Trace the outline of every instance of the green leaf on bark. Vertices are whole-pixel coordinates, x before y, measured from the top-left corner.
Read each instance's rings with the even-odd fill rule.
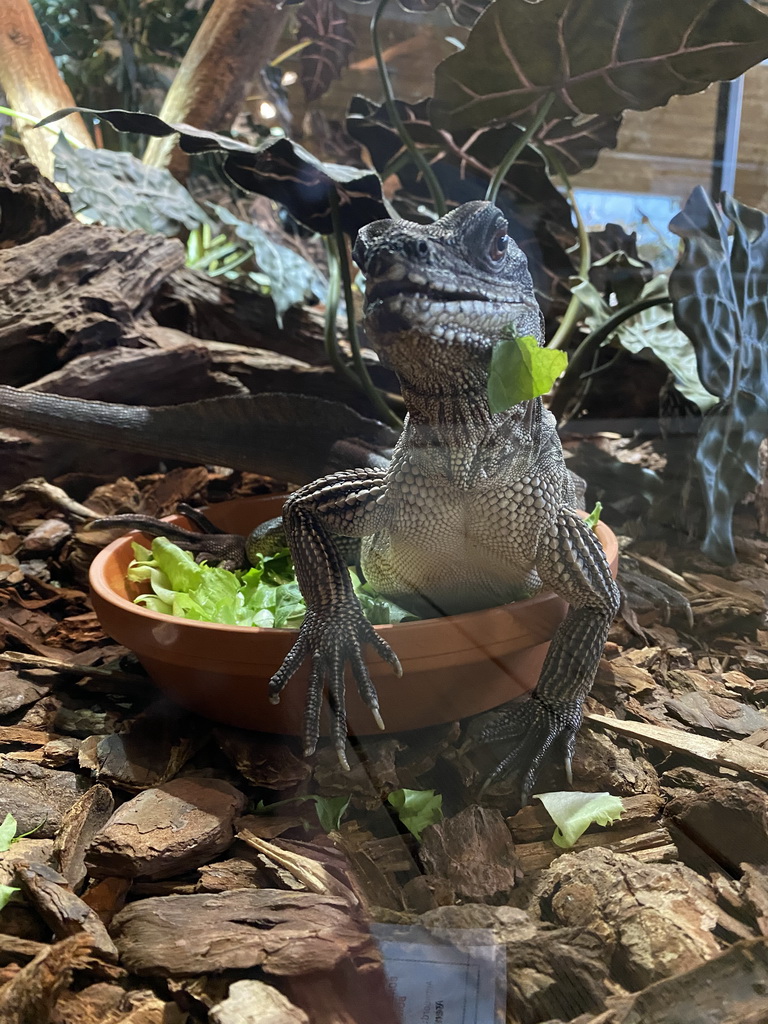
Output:
[[[436,69],[432,118],[438,127],[481,127],[510,120],[525,121],[551,91],[556,94],[550,117],[565,118],[580,115],[615,115],[626,109],[644,110],[665,105],[673,95],[698,93],[715,81],[732,79],[768,57],[768,18],[743,0],[597,0],[548,0],[532,4],[529,0],[496,0],[480,17],[462,50],[446,58]]]
[[[19,892],[18,888],[5,885],[0,885],[0,910],[2,910],[7,904],[15,892]]]
[[[500,413],[519,403],[538,397],[548,392],[557,378],[567,367],[567,355],[563,351],[540,347],[533,335],[518,336],[511,329],[494,347],[489,371],[488,392],[489,405],[491,413]]]

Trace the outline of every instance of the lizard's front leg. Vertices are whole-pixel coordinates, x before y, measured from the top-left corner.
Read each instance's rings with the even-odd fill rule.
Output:
[[[361,697],[370,709],[378,725],[383,728],[376,692],[363,659],[363,647],[367,642],[401,675],[401,668],[397,657],[364,616],[354,591],[344,558],[332,536],[360,537],[371,534],[387,526],[389,520],[384,471],[361,469],[334,474],[306,486],[288,497],[283,510],[283,519],[299,585],[307,606],[307,612],[296,642],[269,684],[270,699],[276,704],[282,690],[306,658],[312,659],[304,722],[305,755],[313,753],[317,744],[323,690],[327,685],[331,706],[331,738],[343,766],[348,767],[345,754],[346,724],[344,678],[345,666],[349,663]]]
[[[482,743],[500,739],[516,742],[516,746],[489,776],[485,785],[516,770],[522,772],[521,801],[526,804],[545,754],[556,741],[564,743],[566,771],[570,784],[572,754],[582,718],[584,700],[591,689],[608,632],[619,606],[619,591],[612,577],[605,554],[592,529],[572,509],[564,508],[542,532],[537,551],[537,568],[543,585],[569,602],[570,609],[553,637],[537,686],[529,700],[516,708],[500,713],[480,736]]]

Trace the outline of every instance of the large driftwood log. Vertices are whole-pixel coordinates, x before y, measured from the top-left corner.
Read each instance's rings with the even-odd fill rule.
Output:
[[[141,346],[141,328],[148,316],[145,309],[153,293],[170,272],[184,264],[184,249],[180,242],[146,234],[71,222],[49,235],[43,235],[27,243],[0,252],[0,363],[3,383],[20,385],[31,382],[77,354],[117,345]]]

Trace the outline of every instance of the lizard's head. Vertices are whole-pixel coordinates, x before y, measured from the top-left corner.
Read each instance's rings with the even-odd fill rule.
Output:
[[[525,256],[508,234],[508,225],[502,213],[491,203],[478,201],[464,204],[432,224],[421,225],[405,220],[378,221],[362,228],[358,235],[352,255],[366,277],[365,327],[372,344],[386,365],[408,379],[460,370],[466,373],[474,363],[479,371],[487,366],[493,344],[508,325],[514,324],[519,334],[541,335],[541,318]]]

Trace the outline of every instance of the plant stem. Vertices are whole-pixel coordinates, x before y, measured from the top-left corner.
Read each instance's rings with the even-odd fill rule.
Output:
[[[4,106],[0,106],[0,114],[35,124],[39,119],[31,115],[20,112]],[[57,134],[63,134],[67,142],[74,148],[86,148],[84,143],[73,136],[68,134],[60,129],[56,128],[51,125],[41,125],[45,130]]]
[[[385,99],[385,105],[391,122],[417,168],[421,171],[433,202],[437,214],[440,218],[447,212],[443,191],[432,168],[407,131],[397,109],[393,90],[382,52],[378,32],[378,25],[389,0],[379,0],[371,22],[371,40]]]
[[[337,193],[331,191],[331,211],[334,234],[332,240],[336,253],[344,294],[347,315],[348,337],[352,352],[352,362],[360,386],[384,422],[398,430],[402,429],[402,422],[387,404],[381,393],[371,379],[366,365],[362,357],[355,318],[352,279],[344,235],[342,231],[339,215]]]
[[[585,338],[575,350],[559,383],[550,409],[559,420],[569,396],[569,390],[581,376],[594,352],[626,321],[648,308],[671,303],[670,297],[655,297],[637,300],[619,310]]]
[[[537,113],[532,121],[506,153],[502,161],[497,168],[489,184],[485,197],[487,201],[495,203],[499,189],[510,169],[532,137],[541,126],[555,98],[555,93],[550,93],[544,99]]]
[[[325,310],[324,329],[324,342],[326,357],[333,368],[344,379],[357,387],[362,386],[360,381],[344,359],[339,349],[336,328],[336,324],[341,285],[341,272],[339,255],[332,236],[325,236],[324,240],[329,270],[329,279]]]
[[[581,280],[587,280],[591,263],[591,251],[588,231],[580,212],[570,180],[558,155],[551,150],[545,148],[545,154],[563,181],[577,224],[579,248],[579,260],[578,275]],[[582,304],[577,295],[572,293],[568,306],[558,328],[547,347],[555,349],[563,347],[576,325],[581,314]]]
[[[269,66],[274,67],[278,66],[286,60],[300,52],[314,41],[309,38],[301,40],[280,53],[269,62]]]

